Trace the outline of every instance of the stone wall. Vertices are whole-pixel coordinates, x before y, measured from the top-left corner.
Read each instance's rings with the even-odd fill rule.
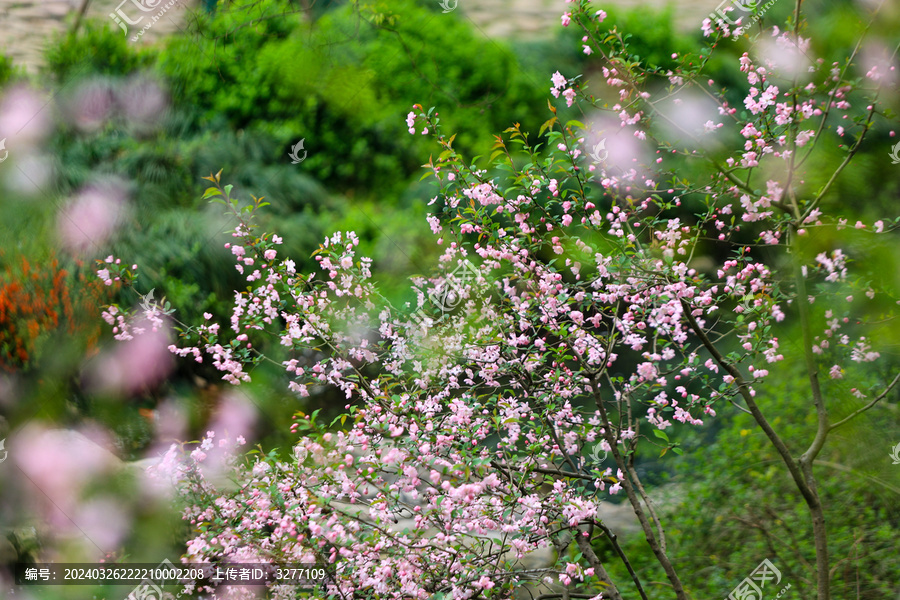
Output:
[[[16,64],[24,66],[31,72],[36,71],[41,63],[43,49],[50,39],[69,30],[82,6],[82,0],[0,0],[0,48],[14,59]],[[197,6],[197,0],[179,0],[136,42],[130,42],[138,45],[149,44],[180,29],[183,25],[184,8]],[[89,0],[86,17],[108,21],[114,27],[118,27],[110,16],[123,0]],[[131,20],[136,21],[145,14],[134,7],[131,0],[126,0],[121,9]],[[137,34],[143,24],[149,22],[149,17],[145,17],[139,25],[129,25],[128,39]],[[152,0],[162,6],[170,0]],[[124,38],[126,33],[120,29]]]
[[[488,37],[510,37],[514,36],[533,37],[552,36],[560,27],[560,17],[567,10],[565,0],[459,0],[458,7]],[[702,21],[716,6],[715,0],[702,0],[692,2],[688,0],[615,0],[597,3],[598,9],[610,7],[632,9],[645,7],[649,10],[662,8],[669,4],[675,6],[675,25],[677,29],[687,32],[694,30],[699,31]]]

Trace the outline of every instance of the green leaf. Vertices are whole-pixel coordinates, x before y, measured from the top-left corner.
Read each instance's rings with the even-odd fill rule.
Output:
[[[211,197],[217,196],[221,196],[221,193],[218,188],[212,187],[206,189],[201,199],[207,199]]]
[[[552,127],[558,119],[557,117],[553,117],[542,124],[539,130],[539,136],[543,135],[545,130]]]
[[[654,431],[654,435],[658,438],[665,440],[667,442],[669,442],[669,438],[665,432],[659,429],[655,429]]]

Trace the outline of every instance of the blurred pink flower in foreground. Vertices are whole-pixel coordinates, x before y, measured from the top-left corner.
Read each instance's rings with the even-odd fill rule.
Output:
[[[791,79],[796,78],[799,82],[806,83],[811,79],[810,70],[813,65],[808,50],[808,39],[801,38],[797,41],[785,33],[776,38],[768,37],[762,37],[756,49],[756,62],[760,63],[770,70],[768,76],[771,80],[775,76]]]
[[[108,435],[98,429],[68,430],[47,429],[39,425],[28,425],[14,437],[15,452],[13,457],[17,465],[28,478],[53,500],[69,501],[79,493],[81,488],[94,477],[117,467],[120,460],[103,446],[109,445]]]
[[[71,122],[82,131],[95,131],[102,127],[112,116],[115,105],[115,93],[113,85],[110,81],[100,78],[96,78],[80,84],[70,99],[63,104],[63,111]]]
[[[20,145],[30,146],[42,139],[48,133],[50,124],[50,114],[47,108],[48,101],[36,91],[23,86],[18,86],[10,89],[0,102],[0,139],[8,139],[6,146],[13,154]]]
[[[117,182],[91,185],[78,193],[60,212],[57,219],[57,228],[60,241],[64,248],[72,254],[81,254],[91,251],[98,253],[101,247],[121,223],[127,206],[125,201],[126,195],[124,186]]]
[[[10,170],[7,182],[10,191],[32,196],[40,194],[50,184],[53,173],[52,163],[48,156],[31,150],[19,152],[22,148],[18,148],[15,155],[17,168]]]
[[[83,131],[96,131],[110,121],[114,121],[116,126],[126,125],[141,128],[156,125],[161,119],[168,104],[168,96],[155,81],[145,76],[137,76],[124,80],[97,77],[83,83],[66,99],[61,102],[62,111],[68,121]]]
[[[608,116],[602,113],[598,113],[589,119],[591,133],[585,137],[584,146],[589,153],[593,150],[601,140],[605,140],[601,155],[605,154],[605,159],[601,165],[604,172],[603,178],[611,175],[620,176],[623,182],[632,181],[644,181],[650,173],[646,166],[652,158],[648,143],[636,136],[634,126],[623,126],[618,118]]]
[[[183,404],[178,404],[172,398],[161,403],[157,409],[158,418],[157,422],[156,435],[157,439],[161,443],[160,450],[164,451],[168,448],[168,444],[175,440],[183,440],[187,434],[188,420],[187,410]]]
[[[123,463],[106,447],[111,447],[111,441],[104,431],[94,428],[83,428],[79,430],[48,429],[44,426],[31,424],[27,426],[10,440],[11,458],[24,476],[20,482],[30,507],[54,535],[73,535],[80,538],[87,537],[88,547],[98,546],[106,552],[119,543],[130,527],[128,516],[121,510],[113,510],[108,501],[98,497],[83,504],[82,499],[92,484],[115,473]]]
[[[697,142],[703,147],[708,147],[715,142],[715,136],[710,137],[706,134],[712,133],[718,129],[717,125],[724,120],[717,110],[716,103],[700,92],[692,88],[684,88],[658,103],[657,108],[664,117],[657,122],[660,133],[668,138],[679,140],[683,144],[696,149]]]
[[[148,322],[139,320],[134,325],[134,329],[145,328],[144,332],[130,340],[116,343],[100,355],[91,360],[87,368],[88,387],[97,392],[112,394],[131,395],[160,382],[171,372],[175,361],[167,348],[171,342],[170,325],[164,321],[163,326],[154,331]]]
[[[207,428],[217,433],[220,437],[227,436],[231,441],[240,436],[247,438],[253,438],[252,431],[257,419],[257,410],[248,397],[240,392],[230,391],[224,394],[211,423]]]
[[[116,502],[113,497],[99,497],[91,500],[77,507],[73,520],[79,529],[90,541],[101,549],[108,550],[119,547],[131,530],[132,524],[132,517],[129,512],[125,510],[120,502]]]
[[[245,438],[253,438],[252,432],[257,420],[257,411],[251,400],[241,391],[230,391],[223,394],[211,422],[207,427],[206,442],[198,449],[204,456],[200,468],[205,478],[220,485],[229,486],[229,461],[233,458],[235,445]]]
[[[891,51],[883,42],[877,40],[868,42],[863,45],[858,63],[861,71],[865,72],[866,77],[885,89],[889,89],[898,84],[898,61]]]
[[[116,102],[121,113],[130,125],[149,126],[156,125],[163,116],[168,103],[167,95],[155,81],[143,76],[138,76],[130,79],[120,87],[116,95]]]

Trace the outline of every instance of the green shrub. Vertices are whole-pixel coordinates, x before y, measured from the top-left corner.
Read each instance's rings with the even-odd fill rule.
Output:
[[[631,61],[642,61],[648,65],[656,67],[664,72],[675,67],[680,59],[670,57],[674,52],[682,56],[696,49],[697,44],[692,42],[690,37],[677,33],[674,28],[674,7],[670,5],[661,10],[635,9],[625,10],[612,7],[604,9],[608,14],[597,33],[610,32],[614,29],[619,33],[629,50]]]
[[[691,433],[696,437],[686,444],[685,459],[678,462],[673,479],[679,500],[659,508],[668,539],[669,555],[680,571],[694,574],[685,580],[686,588],[694,598],[723,598],[767,558],[782,572],[781,585],[765,593],[770,598],[789,582],[792,588],[780,597],[784,600],[801,600],[814,596],[815,588],[809,571],[814,555],[812,530],[806,506],[787,475],[780,457],[750,416],[724,407],[708,425],[724,428],[711,440],[702,429]],[[882,415],[865,415],[840,433],[840,441],[826,446],[816,465],[829,533],[829,551],[835,568],[833,597],[867,600],[896,597],[900,566],[889,558],[895,551],[895,535],[900,519],[896,500],[900,482],[889,470],[890,431],[896,428],[898,412],[884,418],[888,405],[877,409]],[[811,439],[815,429],[814,413],[805,410],[808,400],[799,394],[803,387],[795,374],[802,371],[802,364],[780,366],[778,374],[758,394],[770,422],[796,453],[798,443]],[[642,542],[626,540],[625,549],[637,570],[656,568],[649,556],[628,554],[629,548],[639,548]],[[669,597],[663,589],[651,589],[649,598],[662,600]],[[872,439],[885,440],[873,450]],[[628,577],[618,563],[613,569]],[[859,406],[846,406],[847,413]]]
[[[544,103],[543,82],[519,63],[510,50],[481,38],[459,17],[434,12],[408,1],[391,3],[392,26],[380,27],[361,20],[350,5],[326,13],[312,25],[296,15],[264,21],[250,28],[245,25],[270,13],[279,3],[262,2],[253,14],[221,12],[198,20],[198,39],[174,38],[160,55],[159,70],[170,85],[178,108],[192,114],[195,128],[230,128],[272,135],[272,161],[285,160],[292,145],[303,138],[309,155],[302,168],[332,188],[343,192],[375,189],[395,195],[418,170],[427,143],[407,134],[404,119],[413,102],[438,106],[448,128],[458,132],[457,147],[472,154],[487,150],[494,132],[517,120],[537,126],[537,115]]]
[[[44,56],[46,63],[42,68],[43,72],[51,75],[59,84],[72,79],[94,75],[127,75],[152,63],[154,54],[152,50],[139,51],[107,21],[86,21],[76,36],[60,33],[51,39]]]
[[[24,75],[24,70],[16,66],[12,58],[4,54],[0,54],[0,88],[6,87],[9,83],[14,81]]]

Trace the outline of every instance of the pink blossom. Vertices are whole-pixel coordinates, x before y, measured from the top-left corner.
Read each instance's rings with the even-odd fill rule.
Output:
[[[803,146],[814,136],[815,132],[814,130],[804,130],[797,135],[796,142],[798,146]]]
[[[497,559],[552,549],[554,535],[584,536],[593,545],[590,523],[601,517],[603,497],[618,494],[635,473],[623,453],[645,448],[657,457],[661,441],[713,418],[741,393],[751,406],[774,365],[808,346],[823,373],[851,379],[854,371],[826,365],[877,361],[888,340],[877,327],[865,338],[850,305],[830,306],[855,288],[876,293],[830,232],[849,223],[818,208],[784,215],[791,186],[809,186],[807,168],[791,173],[818,129],[802,123],[822,114],[821,90],[832,89],[835,103],[862,96],[842,75],[824,68],[811,89],[803,79],[787,97],[771,84],[782,81],[775,56],[755,65],[748,52],[738,61],[750,88],[744,100],[749,117],[719,98],[703,111],[689,95],[692,83],[710,80],[691,70],[663,73],[680,97],[651,106],[691,135],[736,122],[741,137],[722,162],[728,171],[706,164],[707,148],[673,143],[664,127],[642,130],[649,93],[632,87],[640,65],[624,67],[618,50],[607,45],[613,58],[599,67],[605,82],[592,100],[556,71],[550,93],[575,107],[583,98],[609,110],[596,113],[578,105],[586,124],[556,125],[538,140],[523,140],[525,155],[540,158],[509,162],[504,152],[480,166],[449,150],[442,130],[429,169],[443,187],[427,204],[436,260],[412,278],[408,294],[384,293],[353,232],[330,233],[317,248],[314,277],[295,277],[295,264],[253,270],[231,297],[231,314],[222,325],[207,317],[168,346],[176,356],[208,359],[226,384],[237,386],[268,375],[256,369],[265,341],[280,343],[281,391],[340,398],[345,412],[330,426],[298,413],[289,427],[293,456],[263,452],[229,457],[254,429],[255,409],[235,395],[207,427],[208,435],[179,458],[167,453],[165,470],[177,478],[192,533],[187,560],[331,561],[336,581],[330,595],[423,598],[438,588],[454,599],[505,594],[511,573],[497,570]],[[236,267],[244,268],[265,251],[267,237],[249,220],[234,230]],[[798,265],[810,291],[799,289],[784,266],[796,258],[789,232],[802,225],[816,257]],[[593,572],[584,558],[559,556],[542,576],[571,585]],[[785,340],[787,315],[809,310],[813,340]],[[138,338],[129,312],[110,306],[101,314],[117,335]],[[585,457],[591,450],[613,452],[620,465],[600,470]],[[672,174],[670,157],[683,151],[698,170]],[[698,260],[715,237],[721,264]],[[854,395],[882,384],[864,379],[847,385]],[[724,35],[740,35],[743,27],[717,24]],[[582,3],[570,2],[573,16],[588,16]],[[681,202],[694,195],[704,197],[686,212]],[[605,157],[591,162],[579,154],[595,149]],[[112,277],[119,266],[97,264]],[[413,130],[419,105],[406,122]],[[595,478],[589,490],[578,479]]]
[[[558,70],[551,76],[551,80],[553,85],[553,89],[559,90],[566,86],[567,81],[565,77],[560,74]]]

